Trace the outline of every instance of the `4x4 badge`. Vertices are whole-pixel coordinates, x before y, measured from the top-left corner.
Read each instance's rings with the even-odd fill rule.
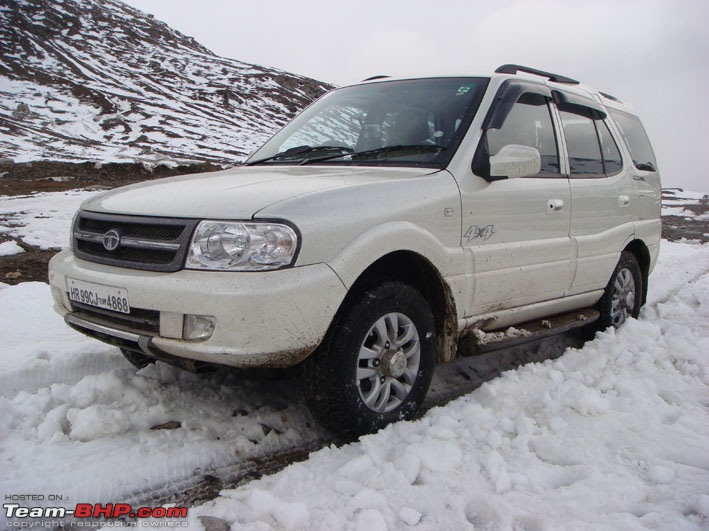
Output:
[[[472,226],[468,228],[464,235],[468,242],[478,239],[482,239],[486,241],[495,234],[494,225],[489,225],[485,226]]]
[[[109,251],[113,251],[118,248],[121,238],[119,233],[116,229],[111,229],[104,234],[102,239],[102,243],[105,249]]]

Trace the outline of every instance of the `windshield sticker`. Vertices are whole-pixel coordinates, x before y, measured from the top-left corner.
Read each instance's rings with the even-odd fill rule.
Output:
[[[460,96],[465,94],[469,92],[471,88],[470,86],[462,86],[458,88],[458,90],[455,96]]]

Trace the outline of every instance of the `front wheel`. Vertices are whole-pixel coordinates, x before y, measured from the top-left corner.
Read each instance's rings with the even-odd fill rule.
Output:
[[[322,345],[305,363],[305,395],[310,409],[322,424],[337,434],[348,437],[374,432],[393,421],[411,418],[419,408],[425,397],[432,377],[436,351],[436,338],[434,320],[427,302],[415,288],[401,282],[391,281],[382,283],[365,291],[341,311]]]
[[[642,305],[643,293],[643,277],[637,260],[633,254],[626,251],[623,252],[606,288],[604,294],[599,303],[599,308],[601,315],[599,321],[599,328],[604,329],[612,326],[616,328],[623,324],[628,319],[638,317]]]

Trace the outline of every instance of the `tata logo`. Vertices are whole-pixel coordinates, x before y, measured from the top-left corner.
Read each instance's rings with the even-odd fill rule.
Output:
[[[102,239],[102,243],[104,247],[107,251],[113,251],[117,249],[120,243],[121,239],[120,233],[115,229],[111,229],[104,234]]]

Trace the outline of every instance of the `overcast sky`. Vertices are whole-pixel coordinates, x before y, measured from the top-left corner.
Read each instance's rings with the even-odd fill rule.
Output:
[[[362,0],[343,2],[332,0],[127,0],[127,3],[149,13],[195,39],[219,55],[247,62],[281,69],[339,85],[351,84],[376,74],[399,75],[436,73],[475,74],[491,72],[502,63],[517,63],[563,74],[631,103],[645,124],[654,146],[665,186],[682,186],[695,191],[709,192],[709,0]]]

